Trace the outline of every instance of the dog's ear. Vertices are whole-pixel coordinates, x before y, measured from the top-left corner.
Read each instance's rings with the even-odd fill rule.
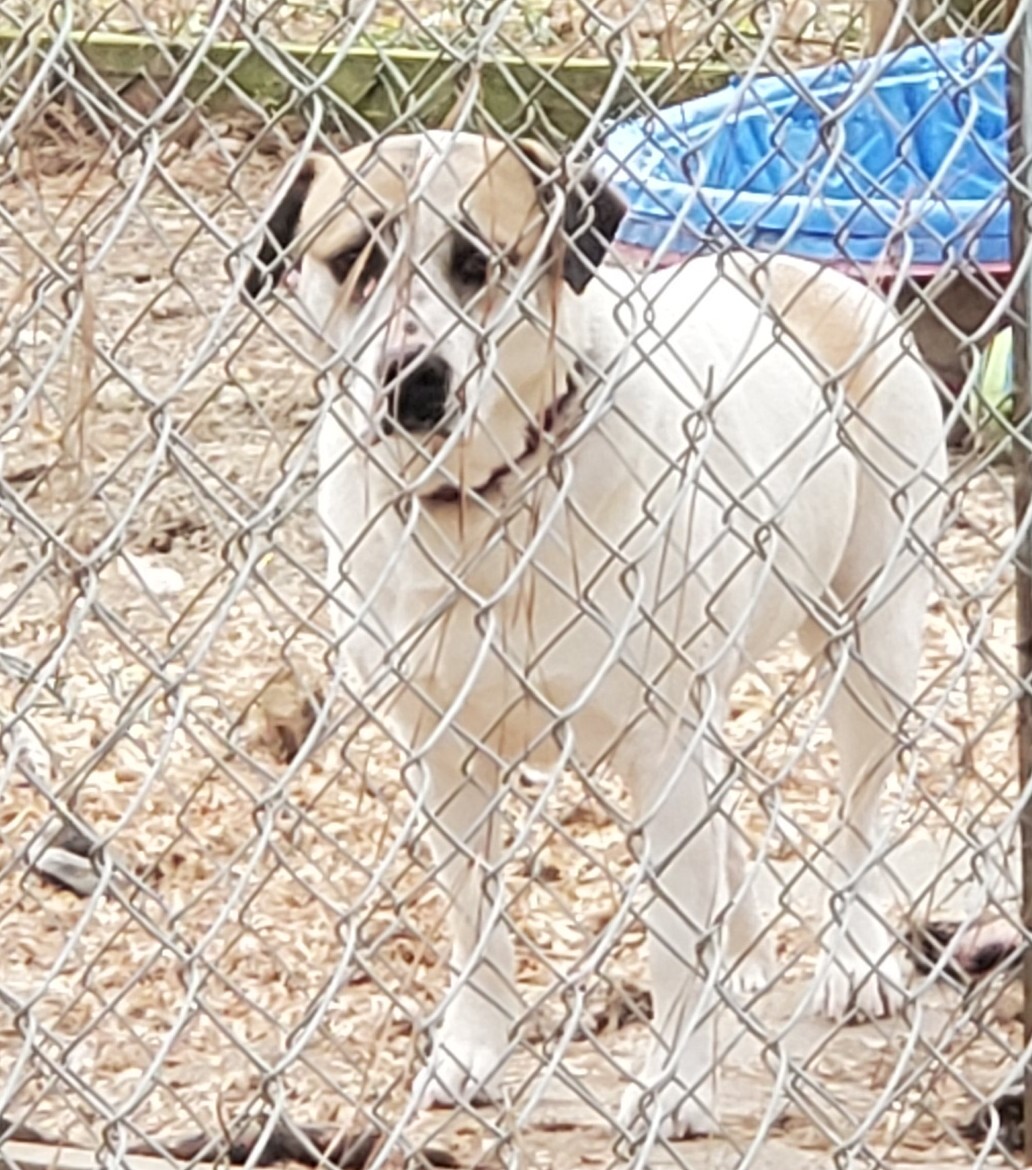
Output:
[[[615,239],[628,208],[622,196],[610,185],[590,173],[567,190],[564,229],[567,245],[563,260],[563,275],[568,284],[579,294],[586,287]]]
[[[580,293],[589,283],[616,236],[619,227],[627,211],[627,203],[613,187],[589,172],[565,188],[565,210],[562,234],[562,276],[575,292]],[[540,189],[547,180],[540,179],[540,172],[549,175],[555,173],[559,165],[557,158],[536,142],[521,140],[519,146],[529,162]]]
[[[250,299],[256,299],[262,294],[274,288],[282,276],[286,267],[285,252],[296,235],[302,208],[316,173],[315,160],[309,159],[303,165],[274,208],[266,223],[257,260],[251,267],[245,283],[245,291]]]

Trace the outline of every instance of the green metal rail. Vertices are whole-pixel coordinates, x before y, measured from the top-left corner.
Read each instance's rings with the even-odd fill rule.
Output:
[[[353,48],[343,55],[333,48],[266,42],[183,42],[151,40],[144,36],[106,32],[72,33],[65,37],[38,28],[26,32],[0,28],[0,59],[12,66],[20,88],[50,53],[75,70],[81,82],[92,74],[116,91],[144,76],[162,91],[185,80],[183,96],[206,110],[256,105],[268,112],[299,110],[314,92],[379,130],[414,117],[424,126],[434,126],[448,113],[469,77],[470,66],[438,52],[369,47]],[[729,80],[729,67],[711,62],[678,63],[640,62],[618,77],[615,64],[607,59],[499,57],[479,66],[478,108],[503,131],[532,133],[537,122],[568,138],[578,134],[603,104],[610,115],[633,111],[645,92],[653,103],[671,103],[713,90]],[[9,82],[4,105],[18,96]]]

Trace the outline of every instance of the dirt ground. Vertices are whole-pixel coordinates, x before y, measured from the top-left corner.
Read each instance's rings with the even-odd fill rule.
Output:
[[[618,781],[565,778],[513,858],[507,895],[529,1014],[509,1072],[507,1109],[402,1118],[428,1014],[445,989],[444,908],[390,741],[344,692],[332,693],[317,530],[312,521],[314,388],[289,347],[298,334],[283,309],[267,324],[233,300],[226,257],[247,232],[280,159],[226,126],[184,148],[115,157],[59,137],[36,144],[1,190],[13,230],[0,234],[0,525],[0,717],[8,729],[0,806],[0,934],[5,950],[0,1008],[0,1065],[7,1088],[3,1113],[95,1148],[105,1119],[163,1141],[272,1105],[302,1122],[392,1127],[452,1149],[464,1164],[607,1166],[625,1158],[612,1120],[624,1075],[644,1046],[642,932],[633,923],[589,976],[571,975],[620,909],[631,865],[602,799],[624,808]],[[822,725],[803,738],[817,701],[803,659],[788,649],[739,685],[728,737],[744,761],[739,814],[755,845],[783,971],[769,995],[725,1013],[719,1059],[725,1082],[722,1138],[651,1154],[649,1165],[736,1166],[755,1143],[753,1166],[828,1165],[834,1152],[909,1164],[968,1166],[973,1155],[956,1130],[1006,1077],[1020,1047],[1019,1002],[997,981],[965,994],[920,978],[904,1021],[841,1030],[794,1018],[811,966],[819,897],[806,864],[833,808],[833,755]],[[956,468],[911,751],[891,796],[895,882],[885,903],[894,923],[1014,905],[1013,822],[1015,799],[1011,481],[1004,465]],[[74,798],[74,813],[109,845],[100,891],[86,900],[45,882],[25,864],[29,850],[61,824],[55,809]],[[508,806],[515,832],[541,793],[533,775],[513,783]],[[312,750],[286,762],[309,726],[303,707],[325,699],[326,721]],[[759,798],[776,796],[791,837],[772,836]]]

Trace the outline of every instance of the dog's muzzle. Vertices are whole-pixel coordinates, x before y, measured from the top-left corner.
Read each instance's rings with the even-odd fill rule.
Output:
[[[433,429],[443,419],[446,412],[451,381],[451,368],[444,359],[421,348],[385,354],[381,370],[382,384],[388,388],[387,413],[388,421],[411,433],[425,432]]]

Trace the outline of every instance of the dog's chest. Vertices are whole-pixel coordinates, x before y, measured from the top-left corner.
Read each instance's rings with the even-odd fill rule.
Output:
[[[461,517],[457,507],[428,509],[414,521],[389,510],[360,509],[343,516],[338,495],[323,500],[324,517],[333,540],[329,558],[331,585],[343,601],[338,628],[344,654],[366,679],[382,670],[389,656],[392,673],[445,707],[466,690],[468,707],[484,705],[496,714],[507,705],[539,701],[546,706],[565,707],[580,698],[612,648],[613,629],[622,628],[633,599],[617,586],[613,542],[620,544],[621,512],[630,505],[623,492],[623,506],[606,507],[603,488],[612,484],[611,476],[589,485],[594,511],[573,494],[566,497],[552,485],[542,484],[531,500],[509,512],[503,522],[470,506]]]
[[[370,467],[338,463],[322,482],[320,506],[329,536],[330,587],[339,599],[337,631],[344,657],[365,678],[400,682],[407,714],[398,716],[410,737],[446,712],[466,735],[505,754],[524,751],[552,726],[576,719],[578,751],[604,739],[607,728],[585,729],[582,721],[606,715],[630,720],[660,680],[664,691],[683,691],[695,664],[708,664],[745,613],[763,646],[790,625],[795,603],[754,554],[753,528],[768,520],[752,494],[749,509],[732,507],[738,497],[736,477],[752,480],[733,460],[746,445],[707,452],[722,474],[714,478],[680,423],[685,408],[646,408],[646,394],[637,395],[634,425],[610,416],[576,447],[555,482],[543,469],[526,498],[509,499],[490,512],[469,502],[433,507],[394,507],[397,489],[356,498],[356,485],[370,480]],[[839,496],[838,488],[823,480],[799,493],[794,482],[774,481],[766,511],[784,516],[786,547],[810,552],[808,500]],[[836,556],[803,556],[818,593]],[[754,460],[761,467],[771,462],[762,451]],[[816,452],[803,452],[807,466]]]

